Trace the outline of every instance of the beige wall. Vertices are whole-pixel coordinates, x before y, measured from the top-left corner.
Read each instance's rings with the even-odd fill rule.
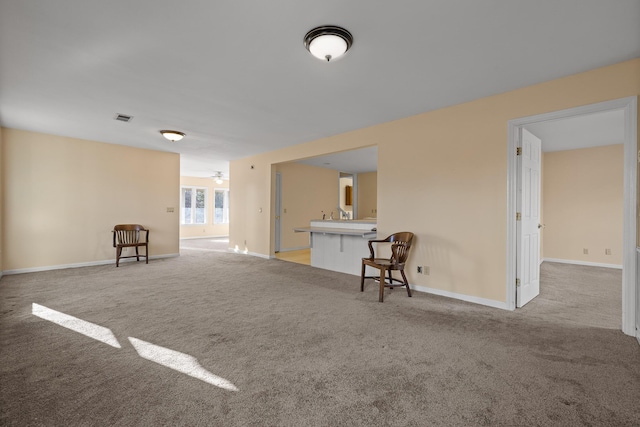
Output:
[[[622,265],[623,233],[623,174],[624,146],[620,144],[593,148],[544,153],[544,193],[542,205],[544,213],[544,257],[549,258],[577,261]],[[611,249],[611,255],[605,255],[606,248]],[[583,253],[584,248],[588,249],[588,254]]]
[[[358,219],[368,218],[377,216],[377,172],[370,172],[366,173],[361,173],[357,175],[358,189]]]
[[[308,227],[310,219],[322,219],[322,210],[328,219],[331,211],[337,216],[339,172],[334,170],[297,163],[283,163],[276,166],[277,172],[281,174],[282,192],[281,237],[280,251],[304,248],[309,246],[309,233],[295,233],[292,228],[299,227]]]
[[[97,262],[114,259],[111,230],[116,223],[139,223],[150,229],[150,253],[151,257],[178,253],[179,155],[77,139],[3,128],[3,145],[4,209],[4,238],[3,267],[5,271],[39,268]],[[174,207],[174,213],[167,213],[167,207]]]
[[[378,145],[378,228],[380,237],[401,230],[413,231],[416,235],[416,242],[408,262],[409,281],[413,284],[500,302],[506,302],[507,122],[513,119],[581,106],[640,94],[640,59],[629,61],[458,105],[231,162],[231,188],[235,195],[231,203],[232,214],[230,230],[230,244],[246,242],[251,252],[266,255],[273,254],[273,225],[272,216],[274,172],[271,164],[374,145]],[[414,274],[416,265],[431,266],[430,276]]]
[[[208,189],[207,212],[207,224],[180,225],[180,238],[189,238],[219,236],[228,236],[229,232],[229,224],[214,224],[214,202],[215,204],[214,193],[214,189],[228,189],[228,181],[224,180],[222,184],[216,184],[213,178],[204,178],[180,176],[180,186],[191,186]],[[180,217],[178,212],[178,219]]]

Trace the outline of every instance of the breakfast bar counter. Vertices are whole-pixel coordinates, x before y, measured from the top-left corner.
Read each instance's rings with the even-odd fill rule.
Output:
[[[361,267],[361,259],[369,256],[368,240],[377,238],[376,219],[372,220],[312,220],[309,227],[293,228],[297,232],[310,232],[311,260],[312,266],[355,275],[360,275]]]

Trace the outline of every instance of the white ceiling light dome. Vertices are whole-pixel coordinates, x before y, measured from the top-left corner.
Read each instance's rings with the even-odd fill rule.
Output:
[[[181,140],[185,135],[183,132],[171,130],[161,130],[160,133],[167,139],[173,142],[175,142]]]
[[[353,43],[353,37],[350,32],[343,28],[335,26],[321,26],[311,30],[304,36],[304,44],[307,50],[314,56],[322,60],[331,61],[345,54],[349,49]]]

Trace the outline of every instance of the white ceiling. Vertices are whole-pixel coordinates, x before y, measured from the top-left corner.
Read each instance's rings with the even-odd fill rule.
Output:
[[[640,57],[640,0],[561,0],[514,1],[510,0],[401,0],[390,2],[363,0],[286,1],[120,0],[97,2],[81,0],[1,0],[0,5],[0,122],[1,126],[180,153],[182,174],[207,177],[222,169],[226,174],[230,160],[297,144],[491,95],[633,58]],[[354,45],[344,58],[328,63],[313,58],[303,47],[302,38],[309,29],[325,24],[342,25],[354,35]],[[173,144],[160,137],[159,129],[175,129],[187,133],[185,140]],[[118,113],[135,116],[129,124],[112,119]]]
[[[597,113],[527,125],[525,128],[542,140],[542,152],[569,150],[624,143],[624,110],[619,110]]]
[[[341,172],[360,173],[372,172],[377,171],[378,154],[377,146],[341,152],[323,156],[319,156],[298,161],[299,163],[336,170]]]

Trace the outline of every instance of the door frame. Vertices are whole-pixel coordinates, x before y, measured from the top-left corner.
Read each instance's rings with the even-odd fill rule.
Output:
[[[274,252],[276,253],[280,252],[281,246],[281,239],[282,235],[281,230],[282,212],[282,180],[281,173],[276,172],[275,177],[275,202],[274,225]]]
[[[624,124],[624,199],[623,244],[622,301],[622,330],[626,335],[636,336],[636,299],[640,294],[636,280],[637,268],[636,246],[637,226],[637,175],[638,171],[637,128],[638,123],[637,96],[620,99],[510,120],[508,124],[507,165],[507,236],[506,301],[508,310],[516,310],[516,263],[517,247],[516,242],[517,234],[516,227],[517,177],[517,164],[516,149],[520,144],[520,128],[530,124],[613,110],[624,110]]]

